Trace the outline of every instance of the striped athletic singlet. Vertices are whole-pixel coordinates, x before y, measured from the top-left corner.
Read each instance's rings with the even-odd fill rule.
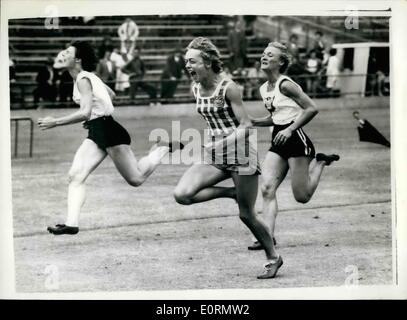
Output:
[[[201,114],[206,121],[208,126],[208,132],[209,138],[213,141],[225,140],[226,137],[234,132],[238,128],[239,123],[233,111],[232,106],[227,103],[226,98],[226,92],[227,88],[233,81],[229,79],[222,79],[216,88],[213,94],[209,97],[202,97],[200,94],[200,84],[194,84],[192,89],[196,99],[196,111]],[[261,173],[257,155],[256,141],[250,141],[249,137],[245,137],[241,140],[235,140],[234,144],[225,145],[219,150],[211,149],[209,150],[205,149],[204,156],[204,162],[213,165],[221,170],[232,171],[238,172],[239,175],[256,175]]]
[[[223,79],[216,88],[211,97],[201,97],[200,92],[200,84],[194,84],[192,89],[196,100],[196,109],[199,114],[201,114],[208,124],[209,132],[211,136],[223,136],[228,135],[234,131],[239,125],[239,123],[235,116],[231,106],[227,104],[225,96],[226,90],[232,81],[229,79]]]

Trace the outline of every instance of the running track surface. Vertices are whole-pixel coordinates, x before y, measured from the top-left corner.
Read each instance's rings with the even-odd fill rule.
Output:
[[[139,189],[128,186],[116,171],[109,158],[88,179],[88,197],[81,216],[81,231],[77,236],[54,237],[46,232],[46,226],[63,222],[65,218],[67,175],[74,153],[86,134],[79,125],[56,128],[48,131],[35,130],[34,158],[12,159],[13,212],[16,288],[18,292],[62,292],[199,289],[234,289],[342,286],[357,267],[357,279],[361,285],[391,284],[393,280],[392,263],[392,229],[390,155],[389,149],[375,144],[359,142],[356,129],[357,123],[351,116],[354,109],[336,107],[336,102],[323,109],[305,129],[319,152],[334,152],[341,155],[341,160],[326,169],[313,199],[306,205],[296,203],[292,195],[289,176],[277,192],[280,210],[276,228],[277,248],[285,261],[276,279],[259,281],[255,276],[262,271],[265,253],[248,251],[252,238],[238,218],[237,206],[233,201],[225,199],[189,206],[182,206],[173,201],[172,190],[188,165],[163,165]],[[123,107],[116,110],[116,117],[129,131],[133,139],[132,147],[137,157],[147,153],[152,144],[147,138],[153,128],[171,129],[171,120],[180,121],[181,130],[191,128],[204,129],[205,125],[200,116],[142,118],[135,107]],[[389,108],[372,104],[362,109],[360,114],[374,124],[388,139],[390,134]],[[34,110],[13,112],[12,115],[28,115],[36,119],[47,114],[65,114],[71,110]],[[264,158],[269,145],[269,129],[262,129],[258,131],[260,159]],[[50,268],[58,269],[59,281],[58,289],[46,286]],[[20,154],[28,150],[27,130],[20,126]],[[257,109],[259,103],[248,103],[248,108]],[[258,211],[261,207],[260,196],[256,205]],[[167,105],[161,108],[178,108]]]

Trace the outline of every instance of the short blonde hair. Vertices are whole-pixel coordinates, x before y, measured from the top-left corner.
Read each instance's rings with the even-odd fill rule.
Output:
[[[201,57],[203,58],[204,62],[211,65],[211,69],[216,73],[220,73],[222,70],[222,66],[223,64],[220,58],[220,53],[218,49],[208,38],[202,37],[197,37],[190,42],[186,49],[195,49],[201,51]]]
[[[280,58],[283,62],[283,65],[279,68],[280,73],[284,73],[287,69],[291,61],[291,57],[286,46],[278,42],[271,42],[267,45],[270,46],[271,46],[280,50]]]

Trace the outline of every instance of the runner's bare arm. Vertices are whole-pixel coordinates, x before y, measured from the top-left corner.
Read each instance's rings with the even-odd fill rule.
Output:
[[[280,88],[281,92],[288,97],[294,100],[304,111],[298,118],[289,128],[293,131],[303,126],[313,119],[317,115],[318,111],[314,102],[310,97],[301,90],[293,83],[290,81],[282,81]]]
[[[116,95],[114,91],[108,86],[105,84],[104,83],[106,90],[107,90],[109,95],[112,100],[113,100],[113,99]]]
[[[81,95],[81,99],[80,106],[79,110],[69,115],[60,118],[48,117],[38,119],[38,124],[40,128],[44,130],[52,128],[58,126],[71,124],[88,120],[90,118],[92,105],[92,87],[89,79],[83,77],[78,83],[78,88]]]

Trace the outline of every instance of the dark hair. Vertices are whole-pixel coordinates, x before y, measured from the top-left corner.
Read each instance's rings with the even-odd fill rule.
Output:
[[[336,48],[332,48],[329,50],[329,54],[332,56],[336,55],[337,51],[337,49]]]
[[[50,57],[48,57],[46,61],[46,65],[48,65],[53,66],[54,62],[54,58]]]
[[[323,34],[321,31],[316,31],[315,34],[316,35],[320,35],[322,38]]]
[[[190,43],[187,47],[187,49],[195,49],[201,51],[201,57],[203,58],[204,62],[211,65],[211,69],[216,73],[220,73],[222,70],[222,63],[220,59],[220,55],[219,51],[215,45],[207,38],[203,37],[198,37],[193,40]]]
[[[84,70],[90,72],[95,70],[96,69],[97,59],[94,49],[90,43],[83,41],[75,41],[71,43],[71,46],[75,47],[75,56],[76,58],[81,60],[81,65],[83,69]]]

